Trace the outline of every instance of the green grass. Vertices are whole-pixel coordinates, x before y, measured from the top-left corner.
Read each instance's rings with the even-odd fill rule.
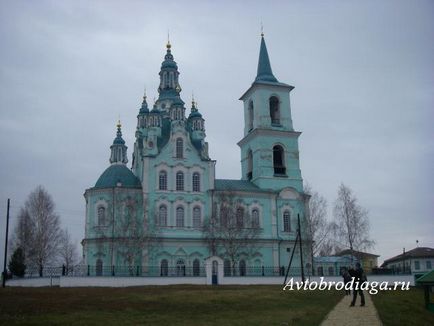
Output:
[[[342,297],[342,292],[330,291],[282,291],[282,286],[186,286],[135,287],[125,288],[12,288],[0,289],[0,324],[14,325],[19,324],[48,325],[126,325],[251,325],[318,325]]]
[[[392,326],[398,325],[415,326],[434,325],[434,313],[425,309],[423,288],[412,288],[408,291],[381,291],[377,294],[372,296],[376,309],[377,308],[380,318],[385,326],[391,325]]]

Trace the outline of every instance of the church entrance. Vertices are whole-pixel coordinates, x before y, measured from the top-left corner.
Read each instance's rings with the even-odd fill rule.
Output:
[[[218,263],[215,259],[212,263],[212,285],[217,285],[218,283]]]

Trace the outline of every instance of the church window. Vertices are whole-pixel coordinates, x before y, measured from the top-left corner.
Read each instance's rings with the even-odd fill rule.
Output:
[[[236,219],[237,227],[242,228],[244,225],[244,209],[240,207],[238,207],[236,213]]]
[[[252,179],[253,163],[252,151],[250,149],[247,154],[247,179],[250,180]]]
[[[285,175],[286,173],[286,169],[284,163],[284,151],[281,145],[275,145],[273,148],[273,160],[274,174],[281,175]]]
[[[183,276],[187,275],[185,273],[185,264],[184,260],[180,259],[179,259],[176,264],[176,268],[177,276]]]
[[[253,129],[254,112],[253,103],[254,102],[250,101],[248,109],[248,129],[249,131]]]
[[[193,226],[194,228],[198,228],[201,227],[201,208],[199,207],[194,207],[193,212]]]
[[[192,184],[193,192],[200,192],[200,174],[198,172],[194,172],[192,178]]]
[[[222,205],[220,208],[220,222],[221,226],[227,226],[228,222],[228,218],[229,212],[228,208],[226,206]]]
[[[176,210],[176,226],[179,227],[184,227],[184,208],[182,207],[178,207]]]
[[[176,173],[176,190],[179,191],[184,191],[184,173],[180,171]]]
[[[241,260],[239,263],[239,275],[242,276],[246,276],[246,264],[245,260]]]
[[[168,261],[165,259],[163,259],[160,264],[160,276],[168,276]]]
[[[224,262],[224,276],[231,276],[231,263],[229,259],[225,259]]]
[[[290,218],[290,212],[287,210],[286,210],[283,215],[283,231],[285,232],[289,232],[291,231]]]
[[[105,225],[106,221],[106,212],[105,207],[101,206],[99,208],[98,206],[97,213],[98,221],[98,225]]]
[[[160,171],[159,176],[159,190],[167,190],[167,172],[165,171]]]
[[[161,205],[159,208],[159,225],[162,226],[167,226],[167,207],[165,205]]]
[[[183,139],[181,138],[177,138],[176,141],[176,158],[183,158]]]
[[[269,104],[271,123],[274,124],[280,124],[280,117],[279,104],[279,100],[276,96],[272,96],[269,100]]]
[[[193,262],[193,276],[200,276],[200,263],[199,259],[195,259]]]
[[[260,223],[259,222],[259,210],[257,209],[253,209],[252,212],[252,227],[255,228],[259,228]]]

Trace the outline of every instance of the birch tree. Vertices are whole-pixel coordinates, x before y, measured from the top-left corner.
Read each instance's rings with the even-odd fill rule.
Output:
[[[370,229],[368,214],[367,210],[359,205],[356,197],[348,186],[341,184],[338,190],[338,196],[335,202],[334,211],[334,217],[336,225],[336,231],[335,233],[340,245],[344,246],[352,251],[355,250],[366,250],[374,245],[374,241],[370,239],[369,231]]]

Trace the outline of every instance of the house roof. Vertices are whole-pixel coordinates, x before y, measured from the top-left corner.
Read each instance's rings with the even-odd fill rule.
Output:
[[[379,257],[379,255],[358,251],[347,249],[335,254],[335,256],[341,256],[354,254],[353,255],[360,259],[372,257]]]
[[[424,247],[418,247],[401,254],[393,257],[384,261],[383,265],[396,261],[398,261],[410,258],[434,258],[434,248]]]
[[[215,179],[215,190],[226,191],[235,191],[256,192],[270,192],[260,188],[253,183],[249,181],[245,180],[241,180],[219,179]]]

